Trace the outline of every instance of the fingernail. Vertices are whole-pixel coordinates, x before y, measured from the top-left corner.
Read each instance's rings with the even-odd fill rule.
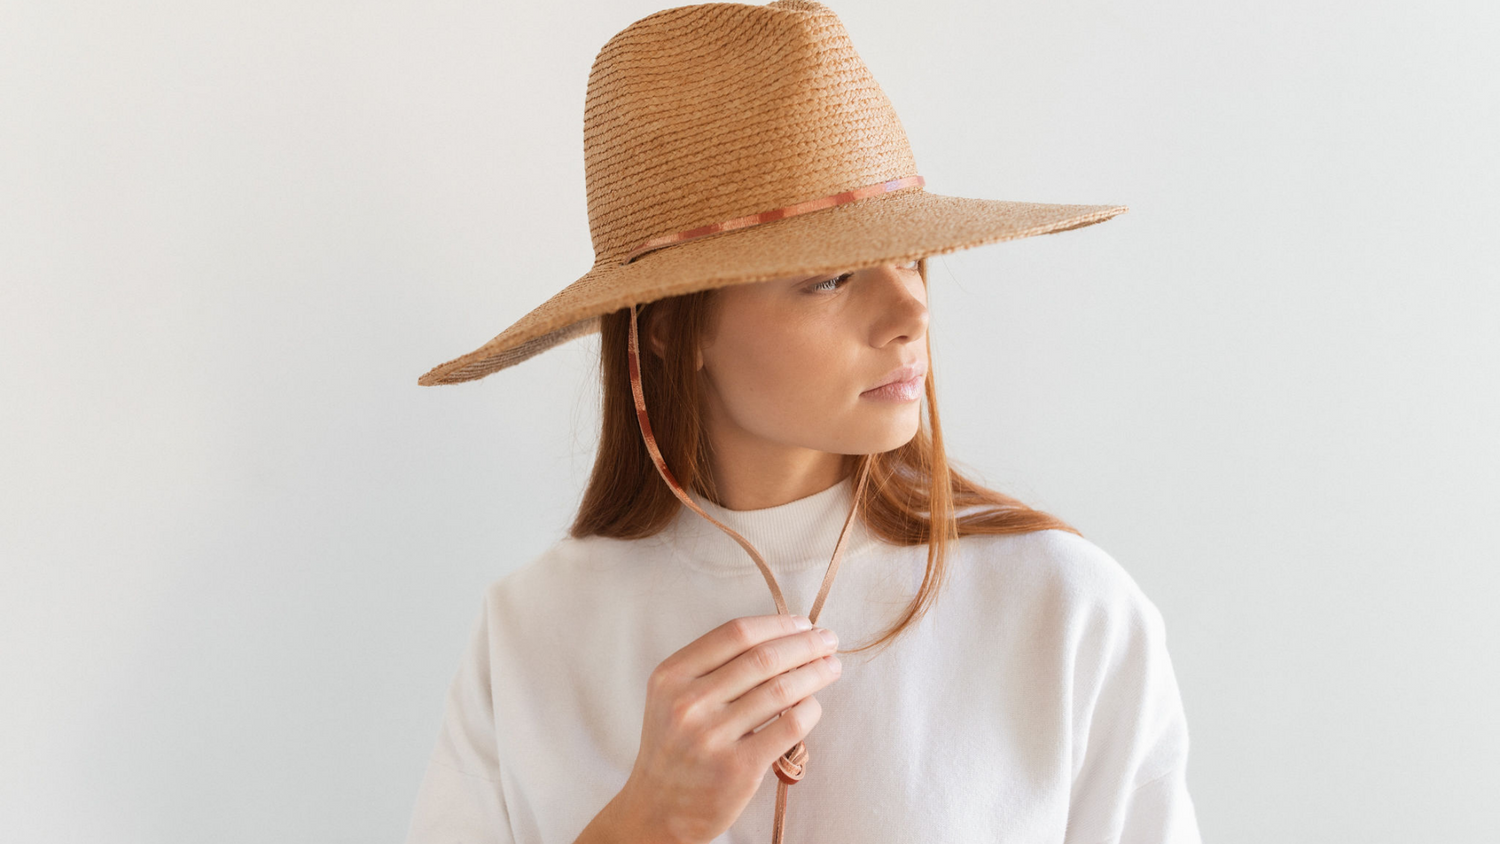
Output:
[[[831,647],[836,646],[838,640],[836,634],[832,631],[825,628],[818,628],[818,632],[825,642],[825,643]]]
[[[804,616],[793,616],[792,621],[796,630],[805,631],[813,627],[810,619]]]

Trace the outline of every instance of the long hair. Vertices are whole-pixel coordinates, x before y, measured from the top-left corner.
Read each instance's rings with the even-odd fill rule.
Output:
[[[863,499],[858,504],[858,518],[876,536],[896,546],[928,545],[926,570],[917,594],[897,619],[876,639],[847,653],[887,646],[928,612],[946,580],[948,545],[964,535],[1014,534],[1053,529],[1082,534],[1059,519],[969,479],[950,466],[944,448],[938,410],[929,333],[925,392],[927,413],[914,437],[903,446],[875,455],[845,455],[846,476],[861,469],[861,461],[872,461]],[[629,307],[602,316],[601,329],[602,430],[597,456],[570,535],[575,538],[597,535],[622,539],[639,539],[662,531],[682,505],[658,473],[642,437],[630,387],[627,349],[630,315]],[[702,414],[702,386],[696,369],[696,351],[714,313],[715,289],[655,300],[636,309],[641,340],[639,365],[652,431],[665,462],[679,482],[717,504],[721,502],[711,470],[710,446]],[[664,341],[663,355],[651,353],[646,338],[657,332]],[[918,262],[923,284],[927,285],[927,258]]]

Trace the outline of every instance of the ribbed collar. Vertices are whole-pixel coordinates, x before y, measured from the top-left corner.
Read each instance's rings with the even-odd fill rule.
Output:
[[[760,553],[774,574],[789,573],[814,568],[825,570],[832,557],[840,532],[853,504],[853,475],[820,492],[777,506],[751,510],[731,510],[712,503],[692,489],[687,494],[707,513],[744,536]],[[744,548],[724,531],[683,504],[664,531],[668,544],[683,563],[699,570],[722,575],[759,574],[758,567]],[[879,539],[868,533],[856,515],[846,540],[841,567]]]

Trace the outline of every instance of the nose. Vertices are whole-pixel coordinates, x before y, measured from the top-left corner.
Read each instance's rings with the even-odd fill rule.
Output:
[[[879,295],[875,297],[879,315],[873,326],[875,333],[871,341],[878,347],[894,341],[910,342],[924,338],[928,323],[927,292],[924,280],[915,268],[887,264],[873,268],[869,286],[877,289]]]

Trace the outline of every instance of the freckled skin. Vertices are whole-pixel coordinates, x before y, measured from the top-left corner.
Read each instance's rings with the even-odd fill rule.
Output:
[[[834,273],[728,286],[719,290],[717,308],[699,352],[699,369],[705,380],[705,413],[720,491],[729,509],[760,509],[791,501],[827,488],[845,475],[842,455],[885,452],[907,443],[919,430],[922,401],[899,403],[872,401],[859,396],[896,367],[914,360],[926,362],[927,297],[924,283],[914,263],[863,268],[836,282]]]

